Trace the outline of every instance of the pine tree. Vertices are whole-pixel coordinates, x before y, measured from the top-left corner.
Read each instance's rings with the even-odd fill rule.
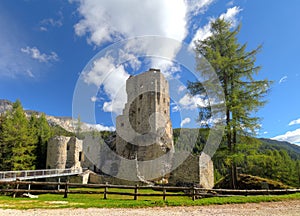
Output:
[[[259,118],[252,115],[257,111],[259,107],[263,106],[266,103],[262,99],[266,94],[270,84],[269,80],[255,80],[253,76],[259,72],[260,67],[255,65],[256,57],[257,53],[261,50],[261,46],[251,51],[246,51],[246,44],[242,45],[238,43],[237,36],[241,27],[231,31],[231,24],[221,19],[217,19],[211,23],[212,35],[206,39],[196,41],[195,46],[196,56],[201,56],[205,57],[214,69],[219,79],[224,91],[226,107],[226,124],[224,141],[226,140],[228,150],[231,160],[228,167],[231,181],[231,188],[237,188],[237,160],[241,156],[238,152],[237,143],[248,143],[247,139],[239,139],[248,135],[254,135],[259,127]],[[202,95],[206,93],[200,82],[189,82],[188,87],[192,94],[198,94]],[[200,108],[199,121],[207,121],[211,116],[210,109],[206,107]],[[203,76],[207,75],[207,71],[201,63],[201,57],[199,58],[197,68]]]
[[[34,163],[36,157],[34,152],[36,147],[35,144],[34,137],[31,133],[28,120],[24,112],[21,104],[18,99],[13,105],[13,109],[9,112],[6,113],[5,118],[2,124],[2,139],[1,143],[2,157],[2,170],[18,170],[33,169],[35,168]]]
[[[52,132],[51,128],[48,123],[46,117],[44,113],[43,112],[39,118],[38,118],[34,115],[31,116],[30,121],[30,127],[32,132],[35,136],[36,148],[35,152],[36,156],[36,160],[35,165],[37,169],[45,169],[46,165],[47,149],[47,145],[48,139],[52,136]]]

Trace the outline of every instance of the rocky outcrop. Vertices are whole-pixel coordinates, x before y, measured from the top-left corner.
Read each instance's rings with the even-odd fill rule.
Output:
[[[7,100],[2,100],[1,98],[0,103],[0,114],[6,112],[7,110],[11,110],[12,108],[12,104],[11,102]]]

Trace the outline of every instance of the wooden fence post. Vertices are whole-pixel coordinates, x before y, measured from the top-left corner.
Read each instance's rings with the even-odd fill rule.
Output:
[[[195,194],[196,196],[196,188],[193,184],[192,193],[192,200],[195,201],[195,196],[196,198]]]
[[[66,181],[64,194],[64,198],[67,198],[68,196],[68,185],[69,181]]]
[[[137,200],[138,186],[139,185],[135,185],[134,194],[134,200]]]
[[[166,190],[164,186],[163,187],[163,201],[166,201]]]
[[[108,186],[107,188],[108,182],[105,183],[106,185],[104,189],[104,199],[107,199],[107,192]]]
[[[14,192],[13,197],[14,199],[17,195],[17,192],[19,188],[19,184],[16,184],[15,192]],[[15,181],[18,182],[18,179]]]
[[[57,186],[58,192],[60,189],[60,184],[58,184]],[[61,182],[59,177],[58,179],[58,183],[60,183]]]

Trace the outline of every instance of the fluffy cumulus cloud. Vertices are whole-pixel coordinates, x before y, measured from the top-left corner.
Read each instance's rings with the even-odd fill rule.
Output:
[[[205,25],[197,30],[196,34],[194,36],[190,45],[191,48],[195,47],[194,46],[195,41],[199,40],[203,40],[212,35],[211,28],[211,22],[215,20],[214,18],[211,18],[209,22]],[[237,20],[237,16],[242,10],[240,7],[236,6],[229,8],[226,12],[220,15],[219,18],[223,19],[231,23],[232,27],[234,27],[236,26],[238,22]]]
[[[188,118],[183,119],[181,122],[180,126],[182,127],[186,124],[190,123],[191,121],[191,119],[187,117]]]
[[[297,129],[293,131],[289,131],[282,135],[277,136],[272,138],[272,139],[281,141],[285,141],[296,144],[300,144],[300,128],[298,129]]]
[[[106,42],[113,42],[119,39],[145,35],[158,35],[173,38],[182,41],[186,35],[186,24],[187,3],[182,0],[175,0],[170,3],[168,0],[147,0],[143,1],[135,0],[122,1],[114,0],[109,1],[105,0],[80,0],[78,11],[81,17],[80,21],[74,26],[75,32],[78,36],[82,36],[86,35],[88,38],[88,42],[99,46]]]
[[[200,95],[191,96],[190,94],[185,94],[179,101],[180,106],[181,108],[189,110],[193,110],[199,107],[204,107],[208,106],[208,101],[204,100]]]
[[[300,124],[300,118],[295,120],[294,120],[289,123],[289,126]]]
[[[55,52],[51,52],[50,54],[41,53],[40,50],[35,47],[30,47],[28,46],[24,48],[21,48],[21,52],[28,54],[31,58],[40,61],[38,62],[43,62],[45,63],[50,62],[54,62],[59,60],[58,56]]]
[[[97,86],[102,86],[110,101],[104,102],[103,106],[103,110],[107,112],[115,112],[116,114],[120,114],[127,100],[127,96],[125,88],[126,84],[126,80],[129,78],[129,74],[125,71],[124,66],[115,67],[114,58],[108,56],[95,60],[92,64],[92,68],[88,71],[83,73],[83,78],[85,82],[89,84],[93,84]],[[96,101],[96,97],[92,97],[91,100]]]

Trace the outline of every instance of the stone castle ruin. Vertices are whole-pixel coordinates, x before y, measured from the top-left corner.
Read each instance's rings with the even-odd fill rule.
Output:
[[[151,69],[148,71],[136,76],[132,76],[126,81],[127,102],[123,111],[123,114],[118,116],[116,119],[116,130],[117,134],[116,139],[116,153],[123,158],[130,160],[136,160],[138,164],[141,175],[146,177],[147,179],[159,176],[163,176],[170,172],[172,154],[174,150],[172,127],[170,117],[170,102],[168,82],[160,72],[159,70]],[[157,159],[167,154],[170,155],[162,161],[156,162]],[[144,161],[151,161],[152,164],[145,165]]]
[[[162,182],[174,185],[188,183],[192,184],[195,183],[207,188],[212,188],[214,184],[213,167],[211,159],[208,155],[195,156],[191,155],[178,166],[174,167],[174,161],[177,156],[174,149],[172,125],[170,118],[170,105],[169,86],[168,82],[160,71],[156,69],[150,69],[150,70],[135,76],[130,76],[126,82],[127,102],[122,114],[116,117],[116,135],[110,138],[106,145],[102,148],[89,137],[88,140],[81,141],[75,138],[69,138],[57,137],[51,140],[48,145],[47,164],[47,168],[80,168],[82,167],[108,174],[115,177],[101,176],[90,178],[90,181],[94,183],[102,183],[106,181],[113,183],[121,183],[117,179],[126,179],[134,182],[138,181],[143,183]],[[91,161],[86,156],[92,153],[95,155]]]

